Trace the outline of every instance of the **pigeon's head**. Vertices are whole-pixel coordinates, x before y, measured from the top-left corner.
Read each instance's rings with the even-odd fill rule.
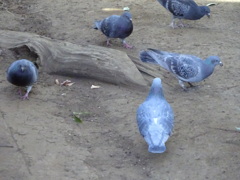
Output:
[[[152,83],[149,94],[147,98],[147,99],[153,97],[158,97],[163,98],[164,96],[162,86],[161,79],[159,78],[155,78]]]
[[[213,65],[215,67],[217,65],[223,66],[223,63],[219,60],[221,59],[217,56],[210,56],[206,59],[206,63],[209,64]]]
[[[23,59],[21,60],[16,61],[16,67],[17,67],[19,71],[24,72],[28,71],[30,68],[30,64],[28,60]]]
[[[207,15],[208,18],[210,18],[210,8],[207,6],[200,6],[200,11],[201,9],[202,14]]]
[[[23,72],[24,72],[25,70],[26,72],[29,67],[23,64],[19,64],[18,69],[19,67],[19,70]]]
[[[23,73],[29,70],[30,66],[29,68],[29,64],[28,60],[22,59],[23,60],[18,60],[12,63],[8,69],[8,71],[14,71]]]
[[[127,18],[132,21],[132,16],[130,12],[129,11],[125,11],[122,15],[122,16]]]

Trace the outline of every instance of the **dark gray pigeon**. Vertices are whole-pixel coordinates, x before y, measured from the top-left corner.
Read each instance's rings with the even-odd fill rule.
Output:
[[[174,115],[171,107],[164,97],[162,86],[160,78],[155,78],[152,83],[152,85],[148,96],[146,99],[138,108],[136,117],[140,133],[144,138],[148,145],[149,146],[148,151],[152,153],[161,153],[165,152],[166,148],[165,144],[172,132],[174,121]]]
[[[28,99],[28,95],[32,88],[32,85],[37,81],[38,77],[38,71],[35,65],[30,61],[25,59],[21,59],[14,62],[10,65],[6,72],[7,80],[14,85],[21,87],[27,87],[27,91],[25,95],[21,97],[24,99]],[[20,90],[20,96],[21,94],[21,88]]]
[[[191,55],[172,53],[153,49],[149,49],[140,53],[140,59],[144,62],[157,64],[174,74],[179,81],[180,86],[184,89],[186,89],[183,82],[187,82],[192,86],[191,82],[199,82],[205,79],[212,74],[216,65],[218,65],[222,66],[223,64],[220,60],[218,56],[209,56],[207,59],[203,60],[195,56]]]
[[[130,12],[126,11],[120,16],[116,15],[114,15],[110,16],[102,20],[98,21],[95,22],[95,26],[94,29],[96,29],[101,30],[101,31],[107,38],[107,44],[109,47],[110,43],[110,38],[120,38],[122,41],[124,47],[127,48],[132,48],[134,47],[126,43],[125,38],[126,38],[131,35],[131,34],[133,30],[132,16]]]
[[[172,13],[173,17],[170,26],[174,28],[178,26],[175,25],[175,18],[179,18],[181,23],[180,26],[184,26],[184,25],[181,21],[181,19],[194,20],[196,20],[201,19],[203,16],[208,15],[206,16],[210,17],[210,10],[208,6],[199,6],[192,0],[158,0],[158,1],[161,5]]]

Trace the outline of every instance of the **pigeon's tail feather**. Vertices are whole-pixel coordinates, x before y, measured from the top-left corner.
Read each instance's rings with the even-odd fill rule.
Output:
[[[157,54],[159,55],[157,56],[166,56],[170,54],[174,54],[172,53],[171,53],[164,51],[159,50],[150,48],[148,48],[148,51],[151,51]]]
[[[154,153],[162,153],[166,151],[166,146],[165,145],[163,146],[154,146],[150,145],[148,149],[149,152]]]
[[[165,52],[163,51],[161,51],[153,49],[149,49],[145,51],[142,51],[140,54],[140,58],[142,62],[157,64],[161,66],[167,70],[169,70],[168,66],[165,60]]]
[[[158,64],[158,63],[152,56],[151,57],[147,51],[142,51],[140,54],[140,60],[143,62],[149,63]]]
[[[94,26],[93,28],[97,30],[101,29],[101,25],[102,21],[100,19],[99,21],[95,21]]]
[[[165,152],[166,148],[165,143],[167,140],[169,136],[165,134],[162,130],[161,126],[154,124],[152,125],[150,125],[148,129],[148,133],[146,134],[144,138],[148,144],[149,148],[148,149],[149,152],[154,153],[161,153]]]

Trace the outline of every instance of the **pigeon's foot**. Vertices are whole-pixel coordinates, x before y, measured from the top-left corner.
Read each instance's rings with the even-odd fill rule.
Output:
[[[172,24],[168,25],[174,29],[178,28],[191,27],[187,24],[184,24],[180,19],[178,24],[177,22],[177,25],[173,19],[171,23]]]
[[[172,24],[168,25],[174,29],[179,27],[175,24],[174,20],[173,22],[170,23]]]
[[[128,48],[126,49],[131,49],[135,46],[132,46],[126,43],[125,39],[122,39],[123,47]]]
[[[21,97],[22,95],[22,91],[20,87],[18,90],[18,93]]]
[[[29,95],[28,91],[24,96],[21,96],[22,101],[23,100],[27,100],[25,99],[29,100],[28,93]]]
[[[185,86],[183,81],[179,80],[179,85],[184,89],[182,90],[187,91],[187,88]]]
[[[126,49],[131,49],[135,46],[132,46],[126,43],[123,43],[123,47],[128,48]]]
[[[25,95],[20,97],[24,100],[27,99],[29,99],[28,95],[32,88],[32,86],[27,86],[27,91]]]
[[[110,40],[111,39],[107,38],[107,46],[112,46],[112,43],[111,45]]]
[[[180,23],[177,24],[177,27],[182,28],[186,27],[190,27],[190,25],[186,24],[184,24],[181,20]]]

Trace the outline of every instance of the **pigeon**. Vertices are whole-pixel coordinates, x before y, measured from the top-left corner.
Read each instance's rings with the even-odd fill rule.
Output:
[[[38,71],[35,65],[30,61],[25,59],[21,59],[14,62],[10,65],[6,72],[7,80],[14,85],[21,87],[27,87],[27,91],[25,95],[21,97],[24,99],[28,99],[28,95],[32,88],[33,84],[37,81],[38,77]],[[21,89],[20,89],[19,92],[21,96]]]
[[[192,0],[158,0],[159,3],[165,8],[172,13],[173,17],[170,26],[174,28],[177,27],[175,23],[175,18],[176,18],[180,19],[180,26],[184,27],[185,26],[181,21],[181,19],[194,20],[196,20],[201,19],[203,16],[208,15],[206,16],[210,17],[210,10],[208,6],[199,6]]]
[[[154,49],[148,49],[148,50],[140,52],[140,60],[143,62],[157,64],[159,65],[168,71],[174,74],[179,81],[180,86],[186,91],[186,87],[184,86],[184,82],[188,82],[192,87],[194,85],[190,84],[194,82],[199,82],[205,79],[210,76],[213,72],[216,65],[224,66],[223,65],[223,64],[218,56],[210,56],[204,60],[200,59],[200,58],[193,55],[181,54],[174,53],[162,51]]]
[[[132,48],[134,47],[128,44],[127,45],[125,38],[126,38],[131,35],[131,34],[133,30],[132,16],[130,12],[126,11],[120,16],[116,15],[114,15],[110,16],[102,20],[96,21],[95,20],[95,25],[94,29],[99,30],[107,37],[107,45],[110,46],[110,38],[117,38],[121,39],[124,47],[127,48]]]
[[[166,147],[165,144],[168,139],[172,133],[173,128],[174,124],[174,116],[173,111],[170,105],[166,100],[164,97],[162,86],[160,78],[155,78],[152,83],[150,91],[145,101],[138,107],[137,112],[136,118],[140,133],[148,144],[148,151],[152,153],[162,153],[166,151]]]

